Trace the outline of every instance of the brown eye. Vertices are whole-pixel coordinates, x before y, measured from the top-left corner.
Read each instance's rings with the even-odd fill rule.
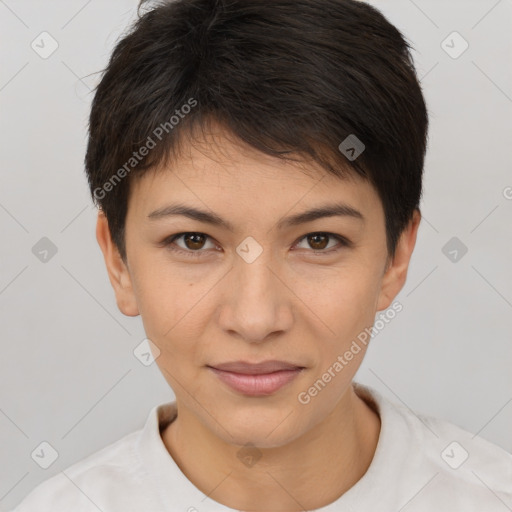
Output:
[[[328,253],[335,252],[344,247],[351,247],[351,242],[342,236],[330,233],[320,232],[316,233],[311,233],[304,236],[299,242],[298,247],[320,252]],[[300,247],[300,243],[303,243],[304,240],[307,246]],[[337,244],[330,242],[338,242]]]
[[[216,247],[209,236],[203,233],[195,232],[188,232],[184,233],[180,233],[167,238],[162,244],[171,250],[193,256],[200,255],[208,251],[205,249],[215,249]],[[208,242],[210,243],[210,247],[207,246]]]
[[[198,233],[191,233],[183,235],[183,240],[187,249],[193,250],[197,250],[202,248],[205,242],[207,237],[205,235]]]
[[[312,235],[308,235],[307,239],[310,246],[315,250],[323,250],[328,244],[329,236],[324,234],[314,234]]]

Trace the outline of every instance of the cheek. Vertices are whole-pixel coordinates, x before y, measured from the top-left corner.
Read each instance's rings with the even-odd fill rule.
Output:
[[[200,300],[215,283],[214,277],[206,272],[193,274],[176,264],[167,264],[154,258],[141,258],[134,265],[133,279],[134,289],[142,318],[146,325],[157,337],[164,338],[189,323],[188,319],[200,305]]]
[[[215,298],[215,286],[219,279],[218,275],[206,269],[199,271],[199,265],[193,273],[175,265],[161,264],[153,260],[150,265],[138,260],[137,271],[133,274],[134,291],[136,295],[140,313],[146,334],[160,349],[160,355],[156,362],[168,379],[170,373],[180,379],[180,375],[189,375],[196,370],[193,363],[204,360],[203,345],[197,341],[204,335],[211,313],[211,305]]]
[[[322,342],[316,346],[317,363],[310,380],[301,391],[314,402],[317,415],[324,415],[329,413],[347,388],[354,377],[362,362],[367,349],[369,340],[368,330],[373,324],[376,311],[375,305],[378,288],[378,277],[366,269],[352,267],[350,272],[338,272],[321,281],[323,293],[317,292],[312,296],[313,287],[309,289],[311,299],[308,305],[318,316],[322,320],[315,323],[319,326],[315,337]]]
[[[305,275],[301,277],[302,283],[298,288],[303,290],[301,297],[308,308],[314,313],[327,339],[332,339],[336,345],[348,342],[362,330],[372,324],[375,316],[379,285],[378,272],[374,272],[362,266],[351,266],[350,268],[334,269],[322,273],[316,272],[314,277]]]
[[[199,340],[203,329],[201,322],[205,315],[201,316],[201,297],[205,293],[200,291],[201,286],[184,281],[183,276],[176,274],[169,275],[169,269],[162,273],[154,268],[150,272],[138,274],[137,289],[140,305],[139,310],[147,337],[157,345],[160,351],[159,355],[155,361],[170,387],[177,394],[186,381],[186,388],[193,396],[197,392],[195,381],[199,382],[199,368],[196,362],[204,360],[204,355]]]

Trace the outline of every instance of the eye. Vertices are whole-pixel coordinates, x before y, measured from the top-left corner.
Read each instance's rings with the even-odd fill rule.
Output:
[[[163,245],[176,252],[185,254],[188,256],[198,256],[204,251],[200,249],[205,249],[205,242],[211,240],[209,236],[203,233],[195,232],[186,232],[173,235],[163,241]],[[216,249],[217,247],[210,241],[212,247],[206,247],[206,249],[211,248]],[[183,245],[177,244],[176,241],[182,239]]]
[[[174,252],[182,254],[186,256],[196,257],[210,249],[218,250],[218,246],[213,243],[211,237],[201,232],[185,232],[172,235],[162,242],[162,246],[166,247]],[[322,232],[315,232],[304,235],[294,247],[304,248],[308,249],[308,247],[298,247],[303,240],[309,245],[309,249],[316,254],[328,254],[336,252],[344,247],[352,247],[352,243],[344,237],[332,233]],[[334,244],[329,245],[329,241],[337,241],[338,245]],[[181,240],[182,244],[176,243]],[[207,246],[209,241],[210,247]]]
[[[338,251],[342,247],[351,247],[352,245],[350,241],[342,236],[331,233],[323,232],[316,232],[314,233],[310,233],[301,238],[300,242],[304,240],[315,253],[330,253]],[[329,246],[329,241],[338,241],[338,246],[336,247],[336,244]],[[333,250],[332,247],[335,247]]]

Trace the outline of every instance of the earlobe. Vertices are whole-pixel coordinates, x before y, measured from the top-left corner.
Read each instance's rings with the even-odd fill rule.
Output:
[[[139,312],[133,288],[130,274],[126,264],[121,257],[119,251],[112,240],[107,219],[103,211],[99,209],[96,228],[96,238],[103,254],[110,282],[114,290],[118,307],[121,312],[127,316],[138,316]]]
[[[389,263],[382,279],[381,289],[377,305],[377,311],[387,309],[405,284],[408,269],[413,250],[416,242],[417,233],[421,219],[421,212],[416,208],[409,223],[402,233],[398,242],[393,260]]]

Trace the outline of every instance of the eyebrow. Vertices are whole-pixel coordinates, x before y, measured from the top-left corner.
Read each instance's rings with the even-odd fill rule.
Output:
[[[276,224],[278,229],[295,226],[323,218],[338,216],[353,218],[364,222],[365,218],[361,212],[347,204],[343,203],[336,203],[323,205],[282,219]],[[201,222],[224,228],[232,232],[235,231],[234,226],[228,221],[214,213],[181,204],[173,204],[157,209],[147,215],[150,220],[156,220],[173,216],[183,216]]]

